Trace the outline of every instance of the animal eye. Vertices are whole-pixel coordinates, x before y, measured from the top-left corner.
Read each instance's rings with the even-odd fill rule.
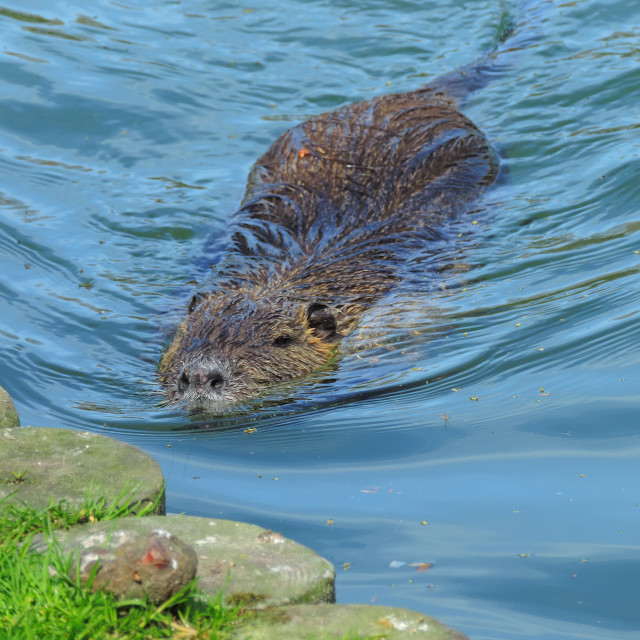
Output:
[[[293,338],[291,336],[285,335],[281,335],[276,337],[273,341],[273,345],[277,347],[284,347],[289,345],[293,342]]]

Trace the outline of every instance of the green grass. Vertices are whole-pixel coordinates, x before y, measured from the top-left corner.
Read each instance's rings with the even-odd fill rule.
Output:
[[[263,617],[266,624],[270,623],[269,615],[282,615],[277,609],[258,612],[247,610],[248,602],[228,603],[221,594],[211,597],[199,592],[195,580],[161,606],[155,606],[144,600],[116,601],[110,592],[90,592],[90,584],[82,586],[79,577],[72,569],[74,558],[63,553],[52,538],[55,529],[65,529],[88,522],[113,519],[130,515],[144,516],[154,512],[156,504],[147,504],[141,509],[130,492],[125,491],[110,504],[102,497],[93,498],[89,492],[81,509],[70,509],[65,502],[51,503],[47,509],[36,510],[26,505],[17,506],[0,499],[0,640],[143,640],[159,638],[172,638],[176,640],[224,640],[230,637],[232,630],[242,624]],[[43,534],[50,542],[46,551],[41,552],[29,549],[36,534]],[[346,633],[341,640],[378,640],[386,635],[365,638],[355,633]],[[309,639],[325,638],[323,634],[310,632]]]
[[[75,640],[171,638],[189,640],[226,638],[242,613],[241,606],[229,607],[220,596],[212,598],[199,593],[194,582],[159,607],[142,600],[116,601],[110,593],[102,591],[94,593],[81,585],[78,577],[71,572],[72,559],[53,546],[43,553],[29,551],[34,534],[44,533],[48,538],[55,529],[66,528],[89,521],[106,520],[134,514],[130,501],[119,507],[107,504],[104,499],[87,497],[81,510],[71,510],[64,503],[52,504],[46,509],[37,511],[27,506],[16,506],[0,501],[0,640]],[[148,505],[135,515],[144,515],[153,511],[155,505]]]

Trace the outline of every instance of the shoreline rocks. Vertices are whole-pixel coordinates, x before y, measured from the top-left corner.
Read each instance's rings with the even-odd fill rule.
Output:
[[[141,506],[158,501],[155,513],[165,513],[164,480],[160,466],[155,460],[136,447],[99,434],[56,428],[20,427],[0,430],[0,500],[5,499],[5,504],[23,502],[37,509],[47,508],[51,498],[56,502],[65,500],[70,507],[81,508],[86,495],[102,496],[110,501],[135,502]]]
[[[4,428],[19,427],[20,425],[18,415],[11,398],[4,388],[0,387],[0,428]]]
[[[442,624],[433,618],[417,612],[401,608],[375,605],[351,604],[345,605],[335,604],[330,606],[312,605],[295,605],[269,610],[265,616],[258,615],[255,620],[239,628],[233,635],[233,640],[302,640],[310,637],[310,630],[323,631],[318,637],[342,639],[347,634],[357,634],[361,638],[372,638],[388,640],[400,640],[408,637],[414,640],[468,640],[467,636]]]
[[[191,549],[197,557],[198,588],[210,597],[222,591],[227,602],[248,604],[254,609],[301,603],[330,603],[335,601],[335,570],[332,564],[310,549],[279,534],[254,525],[226,520],[177,515],[167,516],[129,517],[93,523],[54,532],[55,545],[59,543],[64,553],[71,553],[82,561],[88,552],[94,556],[101,552],[111,560],[110,572],[117,574],[124,593],[127,577],[134,583],[135,566],[143,566],[135,559],[144,555],[141,550],[155,531]],[[44,552],[47,543],[41,533],[33,540],[32,549]],[[136,592],[137,586],[129,586],[128,592]],[[114,562],[121,557],[121,563]]]
[[[144,536],[109,536],[111,542],[114,538],[118,541],[115,546],[98,543],[93,547],[84,549],[70,568],[69,574],[72,579],[78,571],[82,585],[88,586],[93,592],[104,589],[113,593],[118,600],[142,599],[146,594],[149,601],[156,605],[163,603],[189,584],[196,575],[198,559],[192,547],[163,529],[157,529]],[[86,533],[82,532],[82,545],[96,535],[86,538]],[[107,535],[103,535],[103,543],[107,542]]]
[[[421,613],[393,607],[331,604],[335,599],[335,570],[332,564],[313,551],[277,533],[251,524],[207,518],[165,515],[164,480],[158,463],[138,448],[98,434],[55,428],[21,427],[12,401],[0,386],[0,510],[18,502],[39,510],[53,502],[65,501],[71,507],[81,508],[88,493],[112,502],[139,504],[156,503],[155,515],[133,516],[75,526],[68,531],[56,530],[48,541],[42,533],[32,539],[31,550],[39,553],[54,543],[77,558],[71,569],[78,567],[85,582],[93,576],[92,588],[107,588],[121,598],[139,598],[146,594],[151,602],[159,605],[197,575],[199,589],[210,596],[223,591],[227,602],[256,612],[244,618],[231,635],[236,640],[296,640],[342,638],[347,634],[395,640],[409,635],[416,640],[467,640],[466,636]]]

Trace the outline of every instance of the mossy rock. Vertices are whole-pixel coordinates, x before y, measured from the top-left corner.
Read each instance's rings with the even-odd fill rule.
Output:
[[[164,482],[160,466],[154,459],[136,447],[99,434],[54,428],[25,427],[0,430],[0,509],[10,503],[23,503],[35,509],[48,508],[51,499],[55,502],[64,501],[72,508],[82,507],[85,496],[102,497],[109,501],[133,502],[141,506],[159,499],[156,513],[164,513]]]
[[[4,428],[19,427],[19,418],[10,396],[1,386],[0,388],[0,428]]]
[[[323,640],[346,640],[357,637],[361,640],[399,640],[407,638],[414,640],[468,640],[467,636],[442,624],[433,618],[417,612],[400,608],[355,604],[357,605],[301,605],[281,607],[260,612],[249,622],[238,627],[232,634],[232,640]]]
[[[142,518],[131,517],[83,525],[67,531],[57,531],[54,536],[66,552],[79,553],[88,546],[106,544],[123,536],[142,536],[159,529],[176,536],[194,549],[198,557],[198,588],[211,596],[223,591],[229,603],[257,609],[293,603],[325,603],[334,601],[334,587],[335,571],[331,563],[306,547],[271,531],[249,524],[225,520],[185,516],[150,517]],[[43,538],[35,541],[35,550],[42,550]]]

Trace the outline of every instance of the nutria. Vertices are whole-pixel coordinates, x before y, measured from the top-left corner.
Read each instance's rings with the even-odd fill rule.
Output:
[[[527,20],[516,26],[503,14],[494,50],[467,66],[442,77],[420,90],[368,99],[313,118],[283,133],[253,167],[241,208],[231,217],[228,238],[217,243],[216,254],[225,258],[213,266],[212,290],[194,295],[188,305],[188,313],[160,362],[159,377],[169,401],[183,400],[190,408],[216,414],[258,394],[270,384],[301,377],[328,365],[342,338],[353,331],[363,313],[399,283],[405,273],[423,276],[424,262],[437,243],[446,221],[471,209],[471,201],[496,179],[499,167],[498,155],[478,128],[458,110],[458,103],[509,68],[513,56],[539,38],[546,3],[524,2]]]
[[[223,262],[217,265],[213,289],[190,299],[187,314],[160,363],[159,374],[169,400],[183,400],[191,407],[218,413],[260,392],[266,385],[303,376],[326,365],[341,338],[354,329],[361,314],[395,285],[399,278],[399,266],[426,251],[445,220],[468,208],[470,201],[495,179],[499,165],[496,153],[479,129],[456,109],[455,100],[435,85],[412,92],[385,96],[347,106],[313,118],[285,132],[257,162],[250,175],[243,203],[232,219]]]

